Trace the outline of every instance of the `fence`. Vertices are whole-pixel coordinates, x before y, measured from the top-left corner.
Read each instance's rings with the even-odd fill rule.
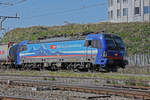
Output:
[[[130,67],[131,66],[136,66],[141,67],[146,66],[150,66],[150,54],[134,54],[136,55],[128,56],[127,59]]]

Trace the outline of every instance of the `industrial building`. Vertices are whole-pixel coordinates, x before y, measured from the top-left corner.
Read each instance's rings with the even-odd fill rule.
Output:
[[[141,22],[150,21],[150,0],[108,0],[108,18],[109,22],[114,22],[118,23],[123,22]]]

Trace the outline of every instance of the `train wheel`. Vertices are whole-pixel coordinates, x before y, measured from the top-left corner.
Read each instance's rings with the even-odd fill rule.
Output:
[[[86,71],[89,72],[94,72],[94,65],[93,65],[90,63],[86,63],[85,66]]]
[[[118,71],[118,67],[114,66],[116,67],[113,67],[112,72],[117,72]]]
[[[53,71],[57,71],[58,69],[57,65],[54,63],[52,63],[50,67],[50,70]]]
[[[125,65],[122,65],[119,67],[124,69],[125,67]]]
[[[20,69],[23,70],[31,70],[32,68],[32,66],[28,64],[23,64]]]
[[[106,72],[111,72],[112,70],[111,66],[108,66],[108,64],[105,68]]]
[[[79,72],[79,69],[77,68],[72,68],[72,71],[75,72]]]
[[[107,66],[106,69],[107,72],[117,72],[118,71],[118,67],[116,66]]]
[[[71,70],[75,72],[79,72],[79,67],[80,69],[81,64],[77,63],[73,63],[71,67]]]

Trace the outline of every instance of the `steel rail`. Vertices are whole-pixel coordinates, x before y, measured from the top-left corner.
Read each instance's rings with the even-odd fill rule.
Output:
[[[72,83],[73,85],[73,81],[71,82],[68,81],[69,80],[71,79],[72,81],[72,79],[77,80],[77,83],[80,83],[79,79],[80,80],[82,81],[83,79],[86,80],[91,80],[94,82],[92,83],[91,81],[92,85],[94,83],[94,85],[102,85],[98,83],[99,84],[95,84],[94,81],[95,80],[102,81],[104,80],[105,82],[109,81],[110,82],[117,82],[121,81],[119,82],[125,82],[123,83],[128,82],[135,84],[133,83],[137,84],[135,83],[144,84],[142,85],[146,84],[150,84],[150,81],[139,81],[141,82],[137,81],[137,82],[133,80],[121,80],[113,79],[97,78],[88,78],[80,77],[82,78],[78,77],[69,77],[53,76],[40,76],[24,75],[8,75],[5,74],[1,75],[5,77],[2,78],[0,74],[0,80],[5,80],[20,81],[24,81],[28,79],[25,79],[30,77],[35,78],[43,78],[40,80],[47,79],[55,79],[50,82],[53,83],[61,83],[65,82],[68,83]],[[135,89],[140,90],[138,89],[143,90],[150,90],[150,87],[148,86],[142,86],[126,85],[124,84],[120,85],[116,84],[114,85],[107,83],[105,83],[103,86],[121,88],[128,88]],[[41,81],[33,80],[31,81],[35,82],[39,82]],[[60,81],[60,79],[63,80],[67,79],[68,80],[66,81]],[[17,77],[16,79],[13,77]],[[49,81],[51,80],[46,80]]]
[[[113,88],[120,90],[124,89],[125,90],[135,91],[149,93],[150,95],[149,87],[132,86],[128,86],[122,85],[124,86],[118,85],[104,85],[106,84],[102,85],[97,85],[93,84],[89,85],[90,84],[83,84],[85,85],[81,84],[66,83],[62,82],[48,81],[31,80],[9,80],[5,79],[1,80],[0,78],[0,84],[16,85],[21,86],[29,86],[33,87],[44,86],[49,86],[47,87],[51,86],[56,85],[54,86],[59,85],[75,86],[90,87],[97,88],[104,88],[115,89]]]
[[[10,85],[17,86],[32,87],[43,87],[41,86],[47,87],[51,89],[55,89],[56,91],[56,89],[66,91],[66,90],[69,91],[74,91],[78,92],[91,93],[105,95],[112,95],[126,97],[137,98],[145,100],[150,99],[150,92],[145,92],[134,90],[128,89],[130,90],[124,89],[110,88],[104,87],[92,86],[88,86],[74,85],[58,84],[52,83],[54,84],[49,83],[45,83],[39,82],[40,83],[35,82],[31,81],[33,82],[25,82],[17,81],[13,81],[8,84],[7,83],[6,81],[0,81],[0,84],[6,84],[12,86]]]
[[[142,86],[137,86],[125,85],[112,84],[107,84],[102,86],[112,87],[121,88],[126,88],[135,89],[148,90],[150,91],[150,87]]]
[[[137,81],[135,80],[121,79],[111,79],[103,78],[91,77],[93,78],[85,77],[72,77],[58,76],[40,76],[26,75],[18,75],[4,74],[0,74],[0,78],[2,76],[8,77],[6,76],[10,77],[8,76],[13,77],[24,77],[28,78],[26,77],[40,78],[45,78],[58,79],[64,79],[62,78],[67,79],[78,79],[76,80],[81,79],[82,80],[83,79],[96,80],[101,80],[114,81],[122,81],[131,82],[135,83]],[[147,81],[141,80],[140,79],[140,83],[148,83],[149,85],[150,81],[145,80]],[[137,82],[139,82],[138,80]]]
[[[30,99],[21,97],[17,97],[13,96],[14,97],[6,96],[0,96],[0,100],[39,100],[37,99]]]

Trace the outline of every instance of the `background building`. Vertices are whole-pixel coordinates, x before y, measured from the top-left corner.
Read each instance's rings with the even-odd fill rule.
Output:
[[[150,21],[150,0],[108,0],[108,16],[109,22],[139,22]]]

